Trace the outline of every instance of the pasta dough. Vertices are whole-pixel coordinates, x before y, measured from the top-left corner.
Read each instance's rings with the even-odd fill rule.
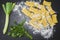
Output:
[[[25,5],[29,6],[29,8],[28,9],[24,8],[22,10],[23,13],[28,16],[31,20],[29,22],[30,25],[37,29],[39,29],[43,26],[41,26],[42,24],[45,29],[48,25],[52,27],[53,26],[57,23],[58,23],[57,18],[55,12],[51,7],[51,2],[48,2],[44,0],[43,5],[36,2],[32,2],[26,1]],[[36,7],[38,8],[35,8]],[[40,26],[40,24],[41,24],[41,25]]]

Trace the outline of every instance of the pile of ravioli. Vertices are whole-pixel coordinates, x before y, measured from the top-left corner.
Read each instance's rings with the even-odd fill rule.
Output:
[[[22,14],[23,13],[31,19],[29,22],[29,25],[33,26],[33,28],[40,29],[42,25],[44,28],[48,27],[49,24],[50,27],[54,27],[52,26],[56,25],[57,22],[58,24],[56,12],[52,9],[51,4],[51,2],[48,2],[44,0],[43,3],[44,4],[40,4],[37,2],[27,1],[26,0],[25,5],[29,7],[30,8],[25,9],[27,8],[22,8],[21,12],[22,10]]]

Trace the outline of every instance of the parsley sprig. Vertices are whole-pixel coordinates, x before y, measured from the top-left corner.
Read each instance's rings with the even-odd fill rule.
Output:
[[[25,20],[23,20],[18,24],[17,25],[15,21],[15,23],[16,25],[10,27],[10,32],[7,34],[13,37],[19,37],[26,36],[30,38],[31,40],[32,38],[32,36],[25,30],[24,26]]]

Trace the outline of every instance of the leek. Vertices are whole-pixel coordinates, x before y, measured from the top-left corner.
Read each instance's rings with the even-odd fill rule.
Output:
[[[7,30],[9,21],[9,16],[15,5],[15,3],[9,2],[7,2],[6,5],[2,4],[2,6],[6,16],[4,29],[3,30],[3,34],[5,34]]]

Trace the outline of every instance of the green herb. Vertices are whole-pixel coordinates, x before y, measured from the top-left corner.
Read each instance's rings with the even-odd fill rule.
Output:
[[[25,30],[24,26],[25,20],[23,20],[18,24],[17,25],[15,21],[15,25],[11,27],[10,28],[10,32],[7,34],[13,37],[21,37],[25,35],[26,36],[30,38],[31,40],[32,38],[32,36]]]
[[[6,16],[4,29],[3,30],[3,34],[5,34],[7,30],[9,21],[9,16],[11,12],[15,5],[15,3],[7,2],[6,5],[2,4],[2,6]]]

